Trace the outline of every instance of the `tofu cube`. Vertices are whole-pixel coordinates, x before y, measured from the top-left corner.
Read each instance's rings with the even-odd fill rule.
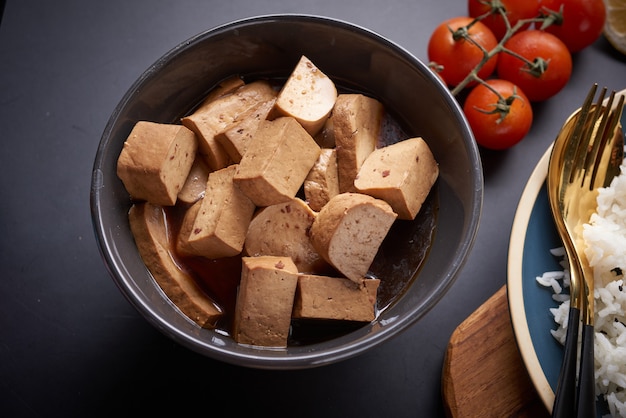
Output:
[[[274,106],[275,99],[260,103],[236,120],[225,130],[216,135],[216,139],[224,148],[234,162],[239,163],[247,148],[261,121],[268,119]]]
[[[204,160],[201,156],[197,155],[193,163],[186,180],[182,188],[178,194],[178,202],[189,205],[193,204],[204,196],[209,173],[209,169]]]
[[[321,149],[314,140],[294,118],[288,117],[281,117],[272,121],[263,121],[259,126],[245,154],[241,160],[234,178],[235,184],[258,206],[267,206],[288,201],[294,198],[312,167],[318,159]]]
[[[337,170],[337,166],[336,149],[322,148],[319,158],[307,176],[304,182],[304,189],[305,197],[312,210],[320,211],[325,204],[334,196],[339,194],[339,186]]]
[[[209,93],[198,107],[195,112],[202,111],[204,107],[208,106],[217,99],[224,96],[228,95],[234,92],[245,85],[245,82],[238,76],[231,76],[221,82],[209,92]]]
[[[182,188],[188,175],[194,160],[197,148],[197,141],[193,132],[181,125],[163,124],[139,120],[133,128],[126,140],[117,162],[117,174],[134,201],[147,201],[156,205],[170,206],[176,203],[178,194]]]
[[[359,192],[384,200],[388,203],[398,215],[398,219],[411,220],[415,218],[436,180],[439,172],[438,165],[430,149],[424,140],[418,136],[375,150],[364,162],[355,181],[355,186]]]
[[[241,280],[236,302],[233,337],[239,343],[259,346],[278,347],[283,348],[287,346],[293,305],[298,279],[298,271],[290,257],[266,256],[260,257],[243,257]]]
[[[355,192],[354,181],[365,159],[375,150],[381,129],[384,110],[382,103],[372,98],[359,94],[340,94],[337,99],[336,104],[331,117],[332,121],[334,139],[336,144],[338,173],[340,192]]]
[[[241,191],[234,187],[232,179],[237,168],[235,164],[223,169],[210,173],[208,179],[204,198],[198,202],[199,206],[195,215],[185,217],[178,242],[178,248],[182,255],[199,255],[207,258],[214,259],[233,256],[241,253],[248,227],[254,213],[255,206]]]
[[[341,320],[368,322],[374,320],[378,288],[380,283],[380,279],[365,279],[360,283],[344,278],[304,274],[299,276],[296,297],[294,304],[293,317],[298,318]]]
[[[211,170],[217,170],[225,167],[233,162],[225,149],[216,139],[216,135],[228,128],[240,117],[258,104],[275,98],[277,93],[267,81],[256,81],[242,86],[233,92],[204,103],[190,115],[182,118],[182,124],[197,134],[200,152],[205,158]]]

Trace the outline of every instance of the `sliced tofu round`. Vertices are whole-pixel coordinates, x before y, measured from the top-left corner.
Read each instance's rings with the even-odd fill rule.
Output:
[[[389,204],[384,201],[367,195],[356,193],[342,193],[332,198],[318,214],[311,228],[311,240],[314,247],[323,258],[349,279],[359,283],[363,280],[383,241],[397,216]]]
[[[315,136],[323,127],[333,108],[338,94],[334,82],[309,60],[306,56],[302,56],[295,68],[279,93],[275,105],[277,111],[286,116],[294,117],[307,131],[311,136]]]
[[[298,272],[315,272],[324,269],[327,265],[323,258],[316,251],[309,238],[310,229],[317,214],[300,198],[295,198],[290,201],[269,206],[259,210],[250,223],[246,236],[244,247],[245,253],[250,256],[287,256],[291,258],[298,268]]]
[[[165,214],[162,207],[147,202],[134,204],[129,211],[129,223],[141,257],[157,283],[174,305],[191,320],[200,326],[206,328],[213,328],[223,314],[222,309],[207,296],[192,277],[180,268],[172,256],[174,250],[167,230]]]

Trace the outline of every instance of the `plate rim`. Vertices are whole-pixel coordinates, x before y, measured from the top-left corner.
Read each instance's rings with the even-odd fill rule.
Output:
[[[539,360],[532,341],[526,315],[522,281],[522,269],[523,255],[526,238],[526,234],[532,211],[540,191],[544,184],[547,177],[548,165],[553,144],[551,144],[544,153],[532,172],[521,195],[515,214],[510,235],[507,269],[507,298],[509,306],[509,312],[516,344],[519,350],[524,364],[532,382],[545,407],[551,413],[554,400],[554,393],[549,383]]]

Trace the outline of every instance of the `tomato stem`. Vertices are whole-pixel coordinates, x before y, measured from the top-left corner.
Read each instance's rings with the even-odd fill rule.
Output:
[[[533,76],[539,78],[542,74],[546,72],[548,68],[550,60],[546,60],[541,57],[536,57],[532,63],[526,65],[523,71],[527,72]]]
[[[428,67],[436,73],[440,73],[443,69],[443,65],[437,63],[433,61],[428,63]]]
[[[478,107],[474,106],[474,109],[482,113],[487,114],[498,114],[499,116],[496,122],[498,124],[502,122],[510,112],[513,102],[517,99],[522,99],[517,93],[516,87],[513,88],[513,94],[505,98],[495,89],[490,85],[488,83],[484,83],[484,86],[491,90],[494,94],[498,96],[497,103],[490,105],[493,106],[493,110],[482,109]]]
[[[558,12],[547,9],[541,11],[538,17],[518,20],[513,27],[508,18],[505,7],[500,0],[486,0],[481,2],[492,7],[489,11],[475,18],[467,25],[456,30],[450,30],[455,41],[462,39],[473,44],[479,48],[483,54],[483,57],[477,65],[462,81],[451,90],[452,95],[457,96],[470,83],[475,81],[485,85],[485,81],[480,79],[477,74],[490,59],[501,52],[512,55],[526,63],[527,71],[535,76],[539,76],[547,69],[548,63],[544,58],[538,57],[531,61],[509,50],[504,47],[505,43],[517,32],[526,25],[534,23],[541,23],[542,29],[552,24],[558,24],[559,18],[562,20],[562,9]],[[469,29],[477,22],[484,19],[489,16],[496,13],[501,15],[506,27],[506,31],[503,37],[493,49],[489,51],[475,41],[469,33]]]
[[[545,29],[552,24],[557,25],[562,25],[563,21],[563,5],[561,5],[559,11],[556,11],[543,7],[540,10],[540,17],[544,20],[540,27],[540,31]]]
[[[500,51],[508,54],[513,56],[525,63],[525,66],[521,69],[533,76],[538,78],[547,71],[550,59],[549,61],[541,57],[535,57],[533,61],[531,61],[515,52],[504,47]]]

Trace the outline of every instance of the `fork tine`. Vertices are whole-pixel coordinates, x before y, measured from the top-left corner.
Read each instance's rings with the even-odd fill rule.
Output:
[[[573,172],[579,175],[580,184],[582,185],[585,179],[584,175],[595,159],[595,155],[598,148],[598,142],[593,140],[595,139],[594,131],[596,127],[596,123],[601,116],[602,108],[601,104],[607,91],[606,87],[601,90],[599,98],[596,103],[591,105],[592,109],[590,110],[587,118],[584,122],[584,128],[582,131],[578,146],[576,150],[576,154]],[[573,176],[571,178],[571,182],[575,182]]]
[[[580,109],[579,118],[573,129],[570,139],[570,141],[579,142],[584,132],[589,112],[591,108],[593,99],[596,93],[598,85],[594,83],[585,99]],[[565,162],[564,172],[569,172],[569,182],[573,182],[577,170],[573,169],[580,160],[581,156],[581,151],[584,152],[583,157],[586,153],[586,148],[582,151],[581,147],[577,147],[574,155],[565,158],[564,164]]]
[[[609,174],[601,186],[606,188],[610,185],[612,178],[618,176],[621,172],[620,166],[621,166],[624,159],[624,147],[622,130],[614,135],[612,139],[613,141],[612,150],[607,163],[609,167],[608,172]],[[614,132],[618,124],[620,123],[626,98],[624,91],[622,91],[618,103],[617,107],[615,107],[614,118],[612,121],[613,125],[612,132]]]
[[[586,186],[589,190],[593,191],[598,168],[601,158],[597,154],[605,147],[608,140],[607,129],[608,124],[612,111],[613,102],[615,95],[615,90],[610,95],[606,106],[602,106],[602,96],[598,103],[588,126],[589,134],[594,141],[591,149],[587,156],[587,161],[585,165],[585,171],[581,187]]]
[[[613,103],[615,92],[613,91],[603,113],[601,125],[598,129],[598,137],[601,139],[598,141],[598,148],[610,146],[609,141],[617,140],[621,141],[621,138],[614,138],[615,129],[621,117],[624,100],[624,96],[620,95],[617,107],[613,108]],[[589,190],[593,190],[594,188],[604,186],[604,184],[596,184],[596,178],[600,165],[608,163],[604,159],[596,157],[589,185]]]

